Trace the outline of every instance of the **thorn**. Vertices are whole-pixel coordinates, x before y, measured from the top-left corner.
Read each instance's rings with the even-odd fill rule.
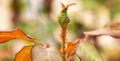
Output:
[[[46,45],[46,48],[50,48],[50,44],[48,42]]]
[[[80,44],[82,40],[81,39],[77,39],[75,42],[75,44]]]

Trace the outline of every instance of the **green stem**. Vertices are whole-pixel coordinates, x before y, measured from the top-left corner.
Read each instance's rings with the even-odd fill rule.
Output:
[[[61,33],[61,37],[63,44],[62,42],[63,54],[63,61],[66,61],[66,52],[65,47],[66,49],[65,45],[66,41],[66,31],[67,27],[60,27],[62,28]]]

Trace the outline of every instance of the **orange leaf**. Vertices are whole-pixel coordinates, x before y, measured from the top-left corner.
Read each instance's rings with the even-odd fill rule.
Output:
[[[23,47],[21,51],[16,54],[15,61],[32,61],[31,56],[30,57],[31,50],[33,46],[27,46]]]
[[[8,40],[17,39],[22,39],[27,40],[31,42],[34,42],[34,39],[25,34],[21,29],[15,29],[17,30],[9,31],[4,32],[6,31],[0,31],[0,43],[10,41]]]
[[[68,55],[71,54],[72,50],[73,52],[76,47],[76,44],[72,42],[68,42],[68,45],[66,49],[66,52]]]

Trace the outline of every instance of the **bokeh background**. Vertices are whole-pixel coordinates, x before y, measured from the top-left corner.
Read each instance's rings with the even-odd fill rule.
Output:
[[[13,30],[17,28],[18,28],[22,29],[25,33],[30,35],[33,37],[35,37],[37,42],[44,42],[45,44],[48,43],[52,46],[59,46],[60,37],[60,28],[57,21],[57,17],[61,10],[62,9],[60,3],[61,2],[65,4],[76,3],[76,5],[70,7],[68,11],[69,18],[71,19],[71,22],[69,26],[68,31],[67,40],[70,41],[74,41],[78,38],[84,37],[83,36],[83,31],[88,31],[92,30],[108,28],[118,30],[120,30],[119,25],[120,27],[120,0],[0,0],[0,31],[6,31]],[[120,61],[120,39],[118,39],[108,36],[101,36],[97,37],[88,39],[95,45],[97,49],[100,53],[105,61]],[[16,53],[24,46],[32,44],[30,42],[24,41],[20,39],[16,39],[18,40],[14,40],[4,43],[0,43],[0,61],[13,61]]]

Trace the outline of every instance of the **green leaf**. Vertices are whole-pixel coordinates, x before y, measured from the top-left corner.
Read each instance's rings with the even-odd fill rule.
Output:
[[[102,57],[100,55],[94,46],[94,45],[91,44],[86,41],[84,42],[83,42],[77,46],[76,50],[76,54],[80,57],[82,61],[103,61]]]
[[[79,57],[76,55],[74,55],[72,59],[72,61],[80,61]]]

